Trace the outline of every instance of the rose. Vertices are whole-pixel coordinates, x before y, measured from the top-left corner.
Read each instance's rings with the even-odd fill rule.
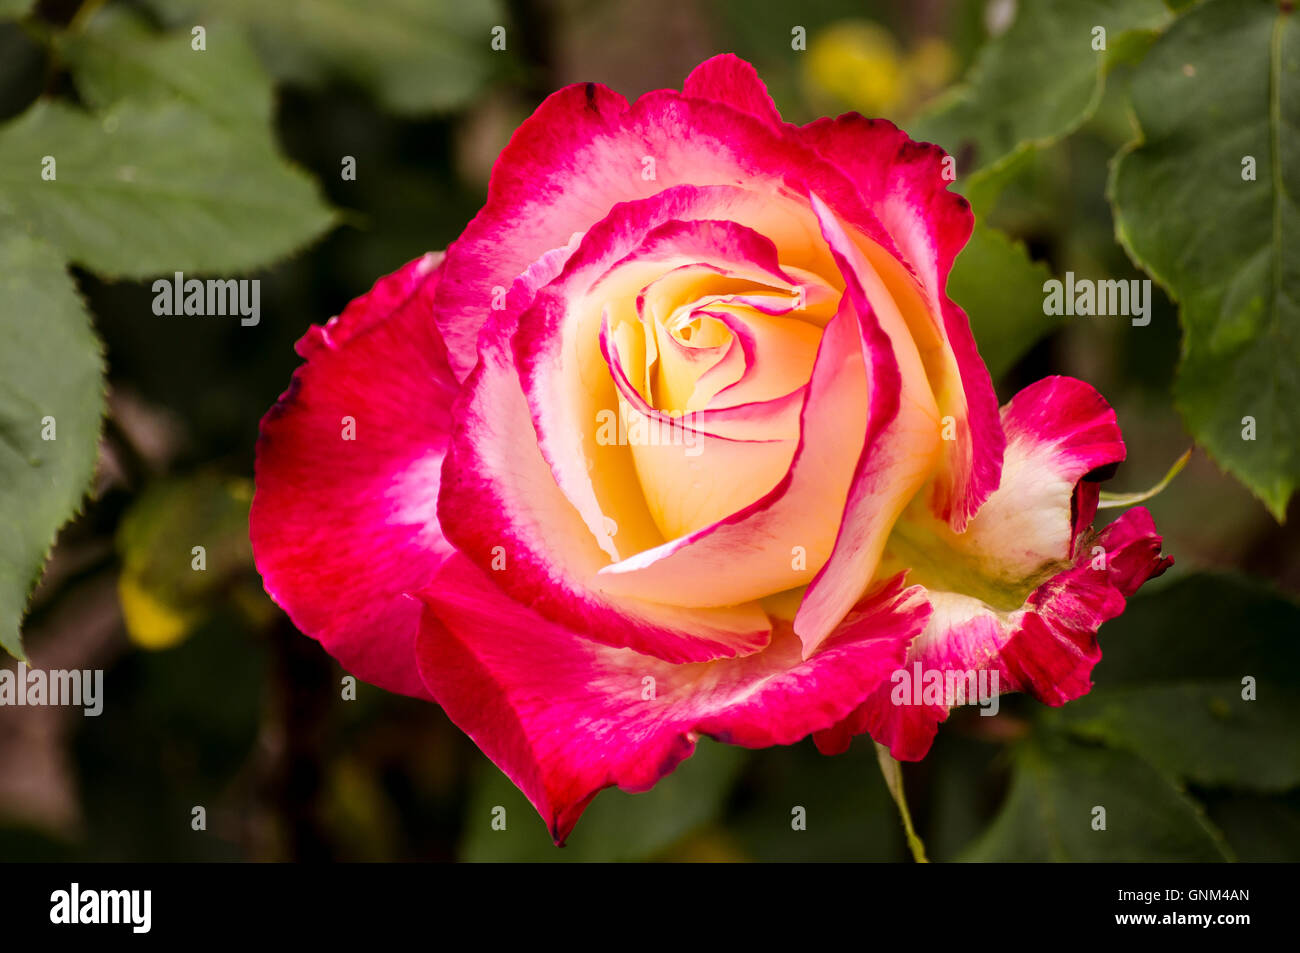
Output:
[[[270,595],[352,673],[381,687],[437,701],[528,796],[561,842],[595,793],[609,785],[644,791],[690,754],[700,734],[748,747],[792,743],[811,734],[829,752],[865,730],[903,759],[922,758],[955,697],[896,694],[898,672],[984,672],[999,691],[1024,690],[1053,705],[1088,691],[1100,624],[1123,610],[1126,596],[1168,564],[1147,511],[1136,508],[1094,534],[1099,481],[1126,453],[1112,409],[1085,383],[1055,376],[1025,389],[1000,410],[963,312],[945,296],[947,274],[973,223],[968,203],[948,191],[943,152],[855,113],[798,127],[783,123],[750,65],[725,55],[703,63],[678,91],[651,92],[632,105],[600,85],[571,86],[554,94],[521,126],[496,163],[485,207],[449,250],[407,264],[298,343],[305,363],[262,423],[250,535]]]

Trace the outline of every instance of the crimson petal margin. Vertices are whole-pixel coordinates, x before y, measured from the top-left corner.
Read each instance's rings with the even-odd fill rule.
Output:
[[[490,314],[495,289],[506,289],[529,263],[602,219],[617,203],[647,198],[674,185],[743,185],[766,191],[815,189],[836,212],[891,254],[898,254],[888,233],[863,202],[847,176],[815,150],[753,112],[753,100],[734,105],[668,90],[650,91],[632,104],[602,85],[590,83],[566,87],[549,96],[517,130],[495,163],[484,207],[447,251],[446,273],[437,293],[437,316],[456,375],[463,380],[474,366],[477,335]],[[653,177],[643,177],[645,158],[655,159]]]
[[[841,720],[900,664],[909,641],[923,628],[929,609],[897,579],[874,598],[859,605],[814,657],[803,659],[800,642],[787,627],[777,630],[768,649],[749,657],[677,666],[625,649],[597,644],[507,598],[484,574],[461,555],[447,560],[423,597],[426,607],[417,647],[420,669],[430,692],[449,715],[531,800],[558,845],[567,838],[585,807],[602,788],[616,785],[628,792],[646,791],[690,755],[700,735],[751,748],[793,743]]]
[[[921,361],[900,317],[874,308],[862,282],[869,267],[832,212],[814,194],[811,201],[847,284],[846,297],[855,304],[864,366],[870,367],[871,411],[832,552],[807,589],[793,624],[808,652],[825,638],[845,611],[859,599],[877,572],[880,557],[894,522],[934,468],[939,447],[939,427],[928,385],[924,382]]]
[[[835,119],[820,119],[800,129],[797,136],[846,173],[857,186],[868,208],[890,235],[904,262],[921,283],[928,312],[939,319],[939,329],[960,375],[959,388],[938,394],[943,412],[956,418],[957,439],[949,442],[947,463],[936,484],[934,503],[937,514],[960,532],[998,486],[1005,443],[999,422],[997,401],[987,369],[980,357],[966,316],[946,295],[947,278],[957,254],[965,246],[975,221],[967,199],[946,189],[953,176],[945,175],[946,154],[936,145],[915,142],[890,122],[848,113]]]
[[[924,672],[996,671],[1001,691],[1029,691],[1046,704],[1060,705],[1089,691],[1091,671],[1101,656],[1096,634],[1102,623],[1121,614],[1128,598],[1146,581],[1163,573],[1174,560],[1160,553],[1162,542],[1146,509],[1134,507],[1098,533],[1079,525],[1074,510],[1081,495],[1095,500],[1096,484],[1087,477],[1122,460],[1125,452],[1114,412],[1091,386],[1068,377],[1049,377],[1025,388],[1001,410],[1009,441],[1003,483],[962,535],[953,533],[924,508],[913,516],[933,535],[927,550],[915,527],[907,526],[909,554],[884,562],[887,571],[909,563],[908,582],[922,587],[933,611],[926,629],[909,650],[908,665],[919,662]],[[893,704],[886,685],[841,725],[816,737],[819,748],[830,754],[845,749],[853,736],[867,730],[900,760],[919,760],[927,753],[939,723],[948,717],[947,706]],[[1012,592],[1020,579],[1029,589],[1018,608],[996,608],[987,601],[997,589]],[[979,596],[943,585],[946,574],[980,586]]]
[[[946,297],[945,288],[952,263],[969,238],[974,218],[967,199],[947,189],[955,176],[948,156],[934,144],[915,142],[888,120],[869,119],[855,113],[818,120],[801,128],[782,122],[765,86],[751,65],[728,53],[705,61],[687,78],[685,94],[718,102],[748,113],[789,138],[812,147],[853,181],[874,221],[879,221],[893,243],[881,243],[920,280],[929,312],[934,315],[960,375],[959,392],[940,395],[945,414],[952,412],[957,424],[957,439],[949,443],[947,464],[935,486],[934,505],[938,514],[960,532],[998,485],[1004,441],[998,421],[998,405],[987,370],[979,355],[965,314]]]
[[[429,254],[383,278],[323,327],[313,326],[296,345],[305,362],[295,372],[287,390],[263,418],[257,447],[250,531],[255,562],[268,593],[303,632],[316,639],[356,677],[397,693],[428,697],[414,665],[414,643],[420,612],[418,601],[406,595],[423,589],[452,548],[442,536],[436,514],[439,478],[458,386],[432,318],[432,297],[440,275],[441,254]],[[355,439],[344,439],[345,416],[355,421]]]

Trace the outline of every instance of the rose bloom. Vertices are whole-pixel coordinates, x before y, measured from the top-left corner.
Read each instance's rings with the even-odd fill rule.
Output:
[[[730,55],[702,63],[678,90],[653,91],[632,103],[599,84],[572,85],[550,96],[516,132],[495,165],[484,208],[449,248],[408,263],[297,344],[304,363],[262,423],[250,529],[267,592],[351,673],[384,689],[435,701],[527,795],[560,843],[601,788],[645,791],[690,755],[700,735],[748,747],[793,743],[809,735],[829,754],[866,731],[901,760],[924,757],[953,698],[893,697],[896,671],[982,672],[1003,691],[1025,691],[1054,706],[1088,692],[1100,625],[1123,611],[1126,597],[1169,564],[1147,510],[1133,508],[1099,533],[1091,529],[1102,480],[1126,454],[1113,410],[1088,384],[1060,376],[1038,381],[1000,408],[963,312],[944,293],[948,274],[974,223],[967,201],[947,189],[943,151],[855,113],[801,127],[784,123],[751,65]]]

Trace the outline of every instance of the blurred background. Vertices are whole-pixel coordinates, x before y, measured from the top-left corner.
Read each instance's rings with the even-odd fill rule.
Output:
[[[155,316],[151,278],[172,275],[164,256],[115,267],[82,248],[66,254],[105,354],[107,411],[90,500],[60,534],[24,624],[25,649],[36,667],[105,669],[105,712],[95,719],[61,708],[0,709],[0,860],[904,860],[909,856],[869,738],[831,759],[806,744],[754,752],[709,743],[650,794],[601,793],[560,852],[527,802],[436,707],[359,685],[354,701],[342,698],[340,667],[270,603],[252,566],[246,530],[257,425],[299,364],[292,343],[407,260],[452,241],[481,205],[494,158],[513,130],[549,92],[569,82],[602,81],[628,97],[680,83],[703,58],[728,50],[752,61],[790,122],[856,109],[939,139],[965,169],[991,160],[945,122],[945,99],[1023,12],[1005,0],[806,1],[442,0],[19,3],[0,2],[0,141],[41,102],[57,98],[96,117],[176,107],[205,113],[200,149],[176,135],[178,163],[197,176],[221,155],[302,190],[281,234],[262,236],[255,221],[207,258],[196,248],[187,272],[261,278],[261,322]],[[1148,504],[1178,564],[1103,630],[1094,694],[1059,711],[1009,696],[996,719],[956,710],[927,759],[903,772],[917,826],[933,859],[1294,859],[1300,856],[1300,759],[1294,713],[1300,555],[1295,524],[1280,526],[1257,499],[1198,450],[1172,486]],[[1118,243],[1106,192],[1108,161],[1134,134],[1125,91],[1133,69],[1122,47],[1091,87],[1073,133],[1010,156],[975,203],[984,233],[950,288],[971,316],[1002,400],[1046,373],[1074,374],[1094,384],[1117,408],[1130,456],[1108,488],[1133,492],[1154,485],[1192,441],[1170,399],[1181,339],[1176,307],[1157,289],[1150,326],[1133,329],[1125,319],[1043,317],[1041,282],[1051,275],[1141,278]],[[1245,716],[1234,701],[1245,673],[1272,687]],[[1110,829],[1100,837],[1086,823],[1091,805],[1108,804]],[[207,572],[190,571],[192,540],[207,540]],[[205,26],[206,51],[193,51],[193,25]],[[193,807],[205,807],[207,830],[191,829]],[[496,806],[506,808],[507,830],[491,828]]]

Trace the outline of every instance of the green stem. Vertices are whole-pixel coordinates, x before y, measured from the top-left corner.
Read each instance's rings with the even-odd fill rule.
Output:
[[[1114,493],[1102,490],[1099,495],[1098,509],[1125,507],[1149,500],[1164,490],[1181,471],[1189,459],[1192,452],[1190,447],[1174,463],[1159,483],[1145,491],[1130,493]]]
[[[900,765],[890,754],[888,748],[876,742],[876,749],[879,765],[888,789],[900,813],[908,846],[915,861],[919,863],[928,863],[923,843],[914,828],[904,792]]]

